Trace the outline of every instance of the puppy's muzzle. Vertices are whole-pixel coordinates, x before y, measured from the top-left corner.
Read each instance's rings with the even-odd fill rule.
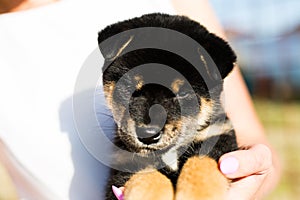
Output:
[[[155,126],[148,126],[146,127],[136,127],[136,133],[139,141],[147,145],[154,144],[152,143],[156,143],[160,140],[162,133],[162,132],[160,128]]]

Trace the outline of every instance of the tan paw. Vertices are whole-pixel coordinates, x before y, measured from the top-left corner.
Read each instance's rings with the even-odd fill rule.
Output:
[[[150,170],[144,170],[132,176],[130,179],[125,185],[124,199],[127,200],[173,200],[174,196],[174,193],[172,184],[168,178],[156,170],[152,169]]]
[[[220,200],[225,199],[225,195],[228,189],[229,185],[228,181],[219,170],[216,161],[208,157],[198,157],[194,156],[196,157],[189,158],[185,164],[182,170],[177,183],[176,194],[175,200]]]

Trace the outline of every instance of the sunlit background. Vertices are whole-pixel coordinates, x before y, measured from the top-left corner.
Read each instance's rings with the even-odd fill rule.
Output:
[[[282,178],[280,183],[276,189],[267,199],[270,200],[295,200],[300,199],[300,0],[210,0],[225,29],[231,44],[238,55],[239,66],[241,67],[243,74],[254,100],[259,116],[265,127],[268,138],[279,154],[284,166]],[[2,185],[5,191],[9,191],[9,189]]]
[[[267,200],[293,200],[300,199],[300,0],[232,0],[230,1],[210,0],[221,22],[225,29],[231,44],[238,55],[238,61],[249,89],[253,97],[258,114],[265,127],[267,135],[271,143],[277,150],[284,165],[282,180],[277,188],[270,196]]]

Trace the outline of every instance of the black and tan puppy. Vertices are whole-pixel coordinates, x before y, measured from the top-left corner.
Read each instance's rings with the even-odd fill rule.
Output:
[[[111,190],[111,185],[125,186],[125,200],[174,200],[223,199],[229,185],[228,181],[219,171],[217,161],[224,154],[237,149],[237,145],[234,130],[221,105],[220,98],[224,79],[232,69],[236,58],[234,53],[226,42],[208,31],[201,25],[183,16],[173,16],[162,14],[151,14],[114,24],[100,32],[98,40],[101,51],[105,59],[103,70],[103,81],[105,96],[118,128],[114,142],[116,146],[131,153],[125,154],[120,151],[116,151],[116,155],[112,155],[114,162],[110,177],[106,196],[107,200],[116,199]],[[144,47],[138,45],[153,37],[155,29],[147,29],[147,27],[157,27],[164,31],[157,37],[152,42],[159,44],[157,48],[151,47],[151,42]],[[184,55],[196,55],[196,65],[192,64],[189,59],[167,49],[183,50]],[[183,35],[197,42],[201,48],[187,47]],[[177,40],[167,30],[180,33]],[[115,38],[109,42],[104,41],[113,36]],[[136,29],[141,30],[137,32],[129,32]]]

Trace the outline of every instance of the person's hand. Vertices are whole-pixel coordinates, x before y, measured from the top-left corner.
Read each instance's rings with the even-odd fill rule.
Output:
[[[258,144],[251,147],[247,150],[240,150],[232,152],[225,154],[220,158],[219,162],[219,166],[221,171],[226,177],[232,181],[228,194],[227,199],[230,200],[243,200],[258,199],[263,191],[259,190],[264,186],[264,181],[272,169],[272,154],[270,150],[266,145]]]

